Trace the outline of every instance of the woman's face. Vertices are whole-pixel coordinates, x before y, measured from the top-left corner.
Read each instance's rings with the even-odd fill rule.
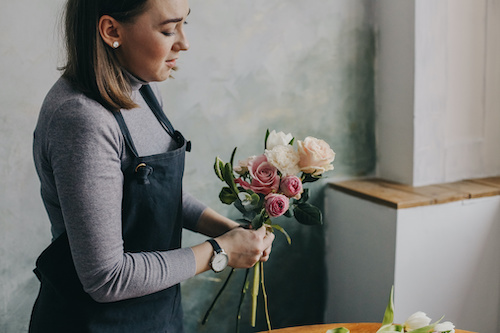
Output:
[[[129,72],[146,82],[166,80],[170,75],[172,68],[176,65],[176,61],[179,57],[180,51],[188,51],[189,45],[183,30],[186,18],[189,13],[188,0],[149,0],[147,10],[136,18],[132,23],[122,24],[121,45],[116,51],[120,64]]]

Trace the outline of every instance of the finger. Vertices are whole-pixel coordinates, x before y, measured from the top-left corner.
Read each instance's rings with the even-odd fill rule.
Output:
[[[275,234],[271,232],[267,233],[263,240],[263,242],[266,248],[270,247],[273,242],[275,238]]]
[[[261,258],[260,257],[259,261],[264,262],[268,261],[270,256],[270,252],[263,252]]]
[[[267,230],[265,226],[264,225],[259,228],[260,229],[255,230],[255,234],[259,237],[263,237],[262,238],[266,235]]]

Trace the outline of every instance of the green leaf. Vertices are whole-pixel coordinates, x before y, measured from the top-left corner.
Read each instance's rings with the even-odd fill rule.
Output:
[[[340,328],[336,328],[328,330],[326,333],[347,333],[351,332],[346,328],[344,327],[338,327]]]
[[[219,195],[219,199],[220,199],[222,203],[230,205],[231,204],[237,199],[237,195],[233,193],[233,191],[228,187],[223,187],[220,192]]]
[[[316,207],[308,203],[298,203],[294,209],[294,216],[299,223],[306,225],[322,225],[322,215],[320,210]]]
[[[309,189],[305,188],[307,189],[304,189],[302,195],[301,193],[301,198],[298,200],[293,199],[295,203],[306,203],[308,201],[309,197]]]
[[[274,224],[270,226],[273,226],[271,227],[279,231],[284,234],[289,245],[291,245],[291,238],[284,228],[279,225],[275,224]]]
[[[289,143],[289,145],[293,145],[294,143],[295,138],[293,137]]]
[[[303,173],[301,179],[302,179],[302,183],[311,183],[319,180],[323,177],[321,175],[317,176],[312,176],[314,175],[310,174]]]
[[[230,164],[232,168],[234,165],[234,159],[237,148],[236,146],[233,150],[232,155],[231,153]]]
[[[261,214],[257,214],[253,220],[252,221],[251,226],[252,224],[252,229],[256,230],[260,228],[263,224],[264,222],[264,218],[262,212]]]
[[[252,193],[251,196],[251,204],[254,205],[258,205],[258,204],[260,200],[260,196],[258,194],[254,193]]]
[[[223,178],[226,183],[233,192],[233,193],[237,195],[239,192],[236,185],[235,186],[234,178],[233,174],[232,167],[229,162],[224,165],[223,172]]]
[[[264,148],[267,149],[267,140],[270,134],[270,132],[268,128],[266,131],[265,137]]]
[[[394,297],[394,286],[392,286],[391,290],[388,304],[385,311],[382,323],[383,326],[390,324],[392,324],[394,319],[394,305],[393,301]]]
[[[433,332],[433,331],[435,324],[433,324],[420,328],[410,331],[413,333],[426,333]]]
[[[218,157],[216,157],[214,165],[214,170],[216,174],[220,180],[224,181],[223,174],[222,176],[222,171],[224,167],[224,162]]]
[[[379,333],[399,333],[403,332],[403,329],[401,325],[397,325],[387,324],[388,325],[384,325],[376,332]]]

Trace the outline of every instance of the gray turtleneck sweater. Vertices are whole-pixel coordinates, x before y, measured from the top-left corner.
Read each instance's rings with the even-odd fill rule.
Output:
[[[190,248],[161,252],[124,253],[121,231],[121,211],[123,176],[122,169],[132,162],[119,127],[112,113],[101,105],[73,88],[66,79],[60,78],[51,89],[42,106],[34,136],[33,148],[35,165],[41,182],[41,195],[51,222],[53,239],[67,231],[76,270],[86,292],[98,302],[111,302],[145,295],[162,290],[193,276],[196,268],[194,254]],[[166,152],[169,148],[172,140],[158,122],[138,91],[142,83],[131,77],[133,99],[141,107],[131,110],[121,110],[139,154],[143,156]],[[184,227],[195,231],[197,222],[205,206],[190,196],[184,194],[183,201]],[[158,97],[157,87],[152,85]]]

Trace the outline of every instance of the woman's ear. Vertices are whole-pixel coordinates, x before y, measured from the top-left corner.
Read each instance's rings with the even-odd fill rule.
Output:
[[[120,23],[112,17],[108,15],[103,15],[99,20],[98,28],[102,39],[107,44],[112,48],[116,48],[120,46],[122,41],[120,34]]]

